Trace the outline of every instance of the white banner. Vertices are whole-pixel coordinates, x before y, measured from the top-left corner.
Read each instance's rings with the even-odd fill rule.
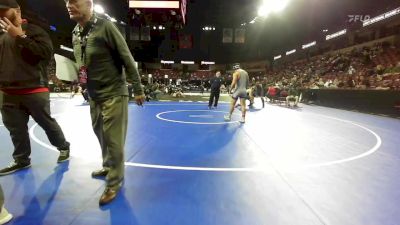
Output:
[[[236,30],[235,28],[235,43],[245,43],[245,29],[241,28],[237,28]]]
[[[130,40],[133,41],[139,41],[140,39],[140,29],[136,27],[131,27],[130,30]]]
[[[148,27],[142,27],[141,30],[141,36],[140,36],[142,41],[151,41],[150,31],[150,27],[146,26]]]
[[[232,43],[233,41],[233,29],[231,28],[224,28],[223,31],[223,38],[222,42],[225,43]]]

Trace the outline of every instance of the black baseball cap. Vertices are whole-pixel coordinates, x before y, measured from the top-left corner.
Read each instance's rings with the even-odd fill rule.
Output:
[[[0,9],[18,8],[19,6],[19,5],[16,0],[0,0]]]

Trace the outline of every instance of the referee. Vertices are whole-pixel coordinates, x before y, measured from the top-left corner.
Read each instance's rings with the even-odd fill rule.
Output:
[[[222,82],[222,78],[220,78],[221,74],[221,72],[219,71],[217,71],[214,77],[210,80],[211,90],[208,108],[211,109],[214,102],[214,108],[217,108],[218,102],[220,95],[220,89]]]

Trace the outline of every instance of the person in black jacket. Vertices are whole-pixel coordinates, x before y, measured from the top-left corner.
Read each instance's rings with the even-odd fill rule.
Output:
[[[6,175],[31,166],[30,158],[31,150],[27,124],[30,116],[43,128],[52,144],[57,147],[60,152],[57,162],[60,163],[69,159],[69,150],[70,144],[66,140],[62,131],[56,120],[50,116],[50,99],[49,94],[47,72],[46,68],[52,58],[53,52],[51,40],[48,34],[41,28],[35,25],[24,22],[21,17],[21,10],[16,0],[0,0],[0,88],[3,93],[3,102],[0,107],[4,126],[9,130],[14,147],[13,157],[14,161],[7,167],[0,170],[0,175]]]
[[[221,72],[219,71],[217,71],[215,77],[213,77],[210,81],[211,89],[208,107],[210,110],[214,102],[214,107],[217,108],[219,98],[220,94],[220,89],[222,82],[222,78],[220,78],[221,74]]]

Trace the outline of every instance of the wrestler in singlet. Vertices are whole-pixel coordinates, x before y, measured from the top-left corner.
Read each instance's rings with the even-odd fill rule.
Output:
[[[242,69],[238,69],[237,71],[239,74],[239,76],[237,81],[236,90],[235,88],[232,92],[232,98],[236,99],[239,98],[247,98],[247,88],[249,85],[249,77],[247,72]]]

